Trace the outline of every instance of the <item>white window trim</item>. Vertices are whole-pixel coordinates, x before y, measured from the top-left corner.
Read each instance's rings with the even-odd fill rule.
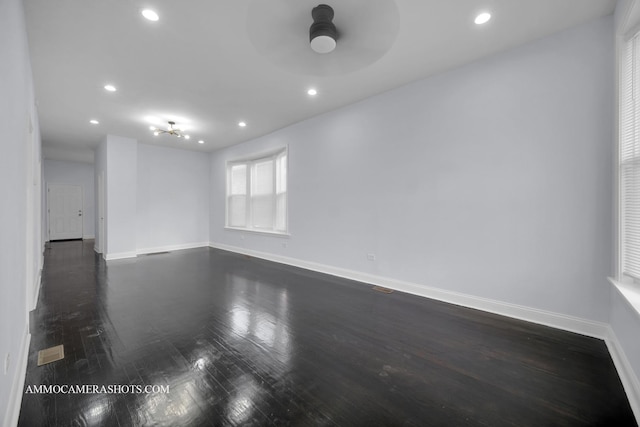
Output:
[[[288,146],[277,149],[249,156],[227,161],[225,167],[225,224],[224,229],[232,231],[236,231],[280,237],[290,237],[288,208],[289,204],[289,186],[288,182],[289,172],[289,161]],[[229,168],[236,164],[246,164],[248,167],[247,175],[250,176],[251,165],[269,159],[273,159],[275,166],[278,157],[284,153],[286,157],[286,169],[287,173],[286,194],[287,201],[285,209],[285,231],[258,229],[251,226],[252,222],[250,197],[251,193],[251,179],[247,179],[246,185],[247,209],[247,214],[246,219],[247,227],[235,227],[229,225],[229,208],[228,204],[229,198]],[[273,186],[273,193],[277,196],[276,187],[276,179],[274,179]],[[278,168],[274,167],[274,176]]]
[[[640,287],[634,279],[623,274],[623,223],[622,219],[623,211],[622,203],[623,199],[622,194],[620,163],[620,153],[622,141],[622,115],[624,99],[623,93],[624,87],[624,62],[626,58],[626,44],[640,32],[640,21],[634,19],[630,25],[630,11],[627,11],[626,15],[616,34],[616,110],[615,133],[614,164],[615,178],[614,183],[615,187],[614,192],[614,229],[616,230],[614,250],[615,268],[615,277],[608,277],[609,281],[640,316]]]
[[[628,34],[618,39],[617,58],[618,69],[617,76],[618,81],[617,88],[618,96],[617,129],[615,154],[616,192],[616,219],[617,223],[616,266],[616,282],[622,284],[633,285],[638,283],[638,279],[631,275],[625,274],[625,262],[626,258],[625,247],[625,217],[626,219],[623,180],[623,145],[625,142],[625,135],[629,131],[622,125],[625,119],[626,103],[628,93],[626,87],[628,82],[625,78],[626,66],[628,58],[628,47],[629,43],[638,43],[638,32],[632,34]],[[632,87],[631,92],[635,93],[635,88],[637,77],[632,75]],[[637,49],[632,47],[634,55],[638,52]],[[639,104],[640,100],[637,102],[631,102],[634,106]],[[635,57],[632,58],[633,64],[637,63]],[[629,164],[628,159],[625,164]],[[635,65],[632,66],[635,71]],[[634,113],[633,118],[634,116],[639,113]]]

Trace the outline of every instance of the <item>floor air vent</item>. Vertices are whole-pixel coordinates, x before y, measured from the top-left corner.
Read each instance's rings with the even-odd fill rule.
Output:
[[[63,345],[57,345],[59,346],[52,347],[42,350],[38,351],[38,357],[37,366],[39,366],[63,359],[64,357],[64,352]]]
[[[395,292],[391,289],[379,286],[373,286],[373,288],[372,289],[379,292],[387,294],[389,294]]]

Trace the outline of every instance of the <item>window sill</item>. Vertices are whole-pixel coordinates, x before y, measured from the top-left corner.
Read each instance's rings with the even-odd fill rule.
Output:
[[[281,232],[265,231],[249,229],[242,228],[238,228],[225,226],[225,230],[227,230],[239,232],[244,232],[258,234],[267,235],[277,237],[289,238],[291,235],[288,233]]]
[[[621,282],[615,279],[610,277],[608,279],[613,286],[615,286],[620,293],[628,302],[634,309],[639,316],[640,314],[640,288],[639,286]]]

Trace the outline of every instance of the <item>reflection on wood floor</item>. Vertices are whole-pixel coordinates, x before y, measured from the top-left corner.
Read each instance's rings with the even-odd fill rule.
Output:
[[[32,323],[32,337],[25,388],[19,426],[533,426],[636,426],[635,420],[605,344],[601,340],[397,292],[388,294],[371,290],[371,286],[210,248],[195,249],[106,263],[93,252],[93,241],[48,244],[40,299]],[[119,393],[33,393],[37,385],[63,386],[88,385],[141,386]],[[64,359],[37,368],[37,350],[64,344]],[[139,392],[144,385],[169,386],[168,392]]]

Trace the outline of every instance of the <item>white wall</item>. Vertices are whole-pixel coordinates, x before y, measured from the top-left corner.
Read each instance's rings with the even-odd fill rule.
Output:
[[[106,205],[107,215],[106,258],[111,259],[135,256],[136,252],[137,172],[137,140],[108,134],[104,142],[106,151]]]
[[[89,163],[44,159],[44,176],[46,184],[65,184],[82,186],[83,190],[83,238],[90,239],[95,237],[95,211],[96,207],[95,196],[95,185],[94,181],[95,171],[94,165]]]
[[[208,245],[209,225],[209,173],[210,163],[209,156],[190,151],[139,144],[137,162],[137,253],[146,253],[188,247]]]
[[[107,135],[95,152],[95,195],[99,194],[97,187],[100,173],[105,177],[104,256],[107,260],[134,257],[138,254],[195,247],[207,246],[209,241],[209,192],[210,160],[208,155],[184,150],[140,144],[135,140],[111,135]],[[100,226],[98,218],[94,226],[97,232]],[[96,243],[96,249],[100,248],[99,237]]]
[[[95,204],[94,210],[95,212],[95,216],[94,227],[96,240],[95,241],[95,250],[105,256],[106,248],[108,226],[107,194],[106,193],[107,173],[106,160],[107,162],[106,147],[106,136],[101,142],[95,152],[95,160],[94,167],[95,173],[94,178],[95,188],[94,186]],[[101,174],[103,181],[103,187],[105,191],[103,198],[104,205],[103,208],[103,218],[100,218],[99,205],[100,190],[99,187]],[[102,236],[100,232],[101,221],[104,228]]]
[[[605,278],[612,273],[611,249],[612,245],[611,213],[614,52],[613,17],[607,17],[440,75],[420,81],[212,155],[211,243],[253,250],[384,277],[598,322],[608,322],[610,293]],[[225,162],[249,153],[289,144],[290,239],[224,230]],[[366,253],[376,254],[376,261],[367,261]]]
[[[0,127],[3,131],[0,135],[0,194],[3,198],[0,215],[0,422],[7,426],[14,425],[17,421],[29,342],[28,327],[28,308],[32,303],[26,299],[28,294],[33,294],[31,280],[37,280],[43,249],[39,224],[41,216],[40,207],[41,186],[40,173],[40,146],[37,116],[35,111],[32,75],[28,50],[22,2],[18,0],[2,0],[0,4],[0,113]],[[5,374],[5,362],[9,355],[9,365]]]

